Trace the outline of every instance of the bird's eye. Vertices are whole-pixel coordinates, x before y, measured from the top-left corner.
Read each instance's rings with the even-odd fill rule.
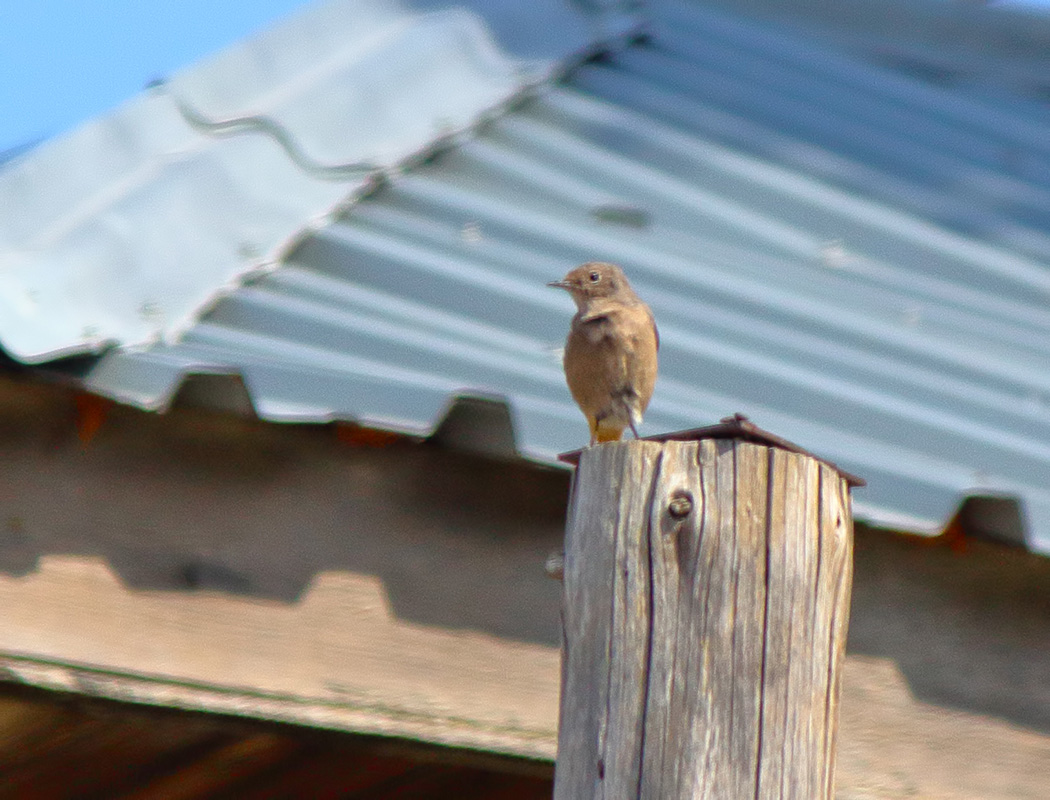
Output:
[[[589,273],[589,278],[592,283],[596,283],[600,281],[602,275],[597,271],[593,271]]]

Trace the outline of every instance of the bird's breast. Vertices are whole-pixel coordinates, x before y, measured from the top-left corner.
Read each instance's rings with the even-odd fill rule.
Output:
[[[604,313],[579,314],[573,321],[565,348],[565,371],[567,383],[576,401],[586,412],[601,409],[608,405],[611,397],[621,394],[626,390],[638,397],[644,409],[652,392],[656,371],[656,337],[651,315],[643,304],[622,309],[611,309]]]

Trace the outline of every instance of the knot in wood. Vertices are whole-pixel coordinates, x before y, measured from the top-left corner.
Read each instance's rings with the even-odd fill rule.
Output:
[[[668,505],[668,511],[671,516],[676,519],[681,519],[689,515],[693,508],[693,499],[691,493],[685,490],[677,490],[672,496]]]

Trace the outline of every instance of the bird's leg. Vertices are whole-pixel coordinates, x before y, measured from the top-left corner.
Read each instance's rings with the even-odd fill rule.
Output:
[[[640,439],[640,438],[633,420],[629,420],[629,425],[636,440]]]

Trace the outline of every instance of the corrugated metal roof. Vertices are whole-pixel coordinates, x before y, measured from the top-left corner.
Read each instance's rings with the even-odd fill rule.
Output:
[[[34,141],[20,144],[6,149],[0,152],[0,167],[9,162],[28,152],[39,143]]]
[[[249,272],[270,269],[294,240],[389,170],[396,171],[435,144],[471,128],[617,28],[616,18],[604,14],[605,28],[588,29],[589,18],[553,0],[534,6],[534,13],[545,14],[557,31],[540,46],[535,37],[517,37],[501,48],[486,20],[466,4],[449,8],[408,6],[395,0],[331,0],[180,73],[114,111],[42,146],[0,173],[0,342],[17,358],[36,363],[71,354],[98,352],[110,345],[141,345],[178,334],[203,307]]]
[[[695,426],[737,411],[869,480],[856,499],[857,515],[879,523],[932,532],[943,525],[966,495],[1021,498],[1029,544],[1050,554],[1050,214],[1050,123],[1035,102],[1012,95],[999,104],[930,85],[775,25],[685,2],[651,3],[651,37],[579,68],[464,141],[391,181],[298,243],[275,269],[234,289],[177,340],[110,352],[81,374],[88,388],[148,408],[165,408],[186,374],[242,374],[258,414],[271,420],[312,421],[343,418],[424,435],[435,430],[456,395],[500,396],[510,402],[519,452],[543,461],[583,443],[587,430],[564,385],[557,354],[572,311],[568,299],[542,285],[585,259],[619,261],[656,313],[662,332],[661,375],[643,434]],[[996,511],[984,524],[997,536],[1019,536],[1018,519]],[[270,199],[271,186],[237,185],[259,203]],[[250,136],[222,140],[234,150]]]
[[[1044,103],[1049,87],[1044,55],[1050,43],[1050,19],[1045,2],[1019,3],[916,2],[909,0],[792,0],[707,0],[708,4],[737,13],[741,11],[776,21],[778,26],[802,30],[809,37],[865,59],[907,73],[910,77],[952,90],[952,94],[990,99],[993,105],[1010,104],[1011,96],[1024,95]]]

